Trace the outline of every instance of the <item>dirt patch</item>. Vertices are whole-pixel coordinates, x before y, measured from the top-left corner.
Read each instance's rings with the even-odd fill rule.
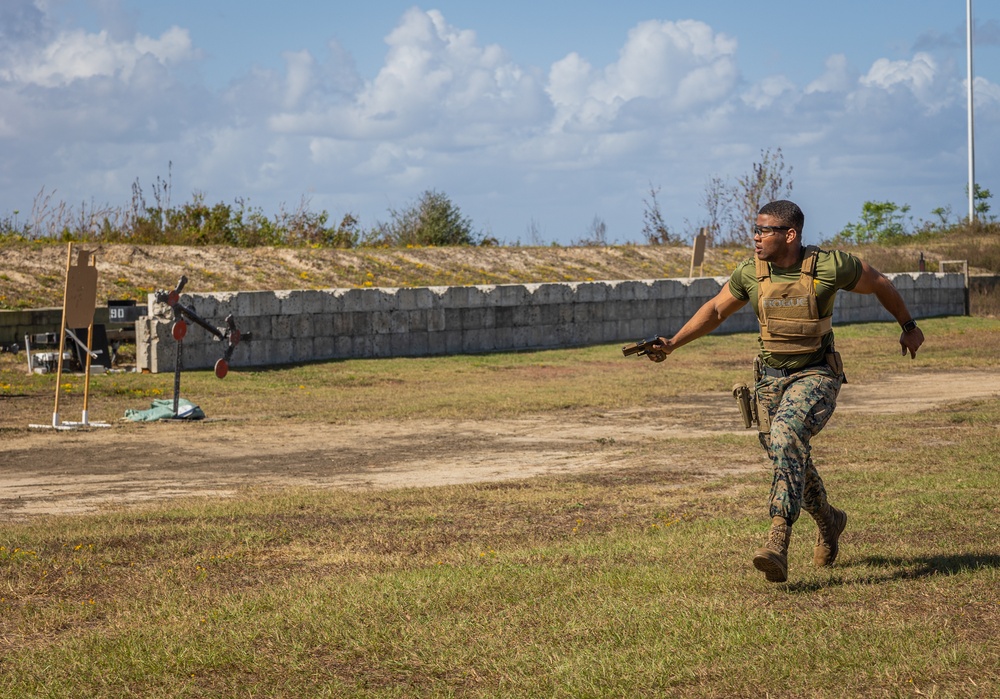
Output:
[[[199,422],[119,423],[108,428],[71,431],[34,430],[0,442],[0,522],[43,514],[88,512],[103,507],[185,496],[228,496],[245,487],[387,488],[495,481],[549,474],[583,473],[636,466],[640,457],[690,480],[768,467],[750,432],[737,428],[737,414],[730,395],[698,394],[650,408],[598,412],[568,411],[515,420],[467,421],[420,420],[349,425],[301,424],[270,426],[236,418],[212,418]],[[988,372],[950,372],[911,376],[893,376],[875,384],[843,386],[838,411],[879,414],[922,411],[942,404],[1000,396],[1000,374]],[[653,447],[666,438],[685,440],[724,433],[746,436],[748,448],[722,458],[702,460],[694,470],[687,455]]]

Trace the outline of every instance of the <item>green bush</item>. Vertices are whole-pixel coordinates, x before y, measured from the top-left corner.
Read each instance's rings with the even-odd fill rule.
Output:
[[[461,211],[445,194],[432,190],[426,190],[417,202],[401,211],[390,209],[391,222],[387,223],[380,223],[369,237],[370,242],[392,247],[413,246],[436,246],[477,245],[479,241],[473,232],[471,220],[462,215]]]

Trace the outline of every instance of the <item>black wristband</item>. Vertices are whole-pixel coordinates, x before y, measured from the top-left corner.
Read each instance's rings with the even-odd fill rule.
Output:
[[[901,327],[903,332],[907,333],[917,328],[917,324],[915,320],[911,319],[905,323],[903,323]]]

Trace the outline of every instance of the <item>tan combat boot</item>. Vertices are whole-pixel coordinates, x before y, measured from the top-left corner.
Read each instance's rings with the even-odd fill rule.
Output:
[[[757,549],[753,558],[753,563],[756,568],[764,573],[768,582],[785,582],[787,578],[787,555],[791,532],[791,527],[782,516],[774,516],[772,520],[771,528],[766,542],[763,548]]]
[[[815,566],[822,567],[833,564],[837,557],[839,550],[839,537],[846,527],[847,519],[846,513],[825,503],[819,513],[812,515],[818,526],[818,531],[813,560]]]

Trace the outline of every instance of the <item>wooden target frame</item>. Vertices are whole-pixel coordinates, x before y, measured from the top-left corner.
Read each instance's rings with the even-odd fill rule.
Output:
[[[96,356],[92,349],[96,305],[98,272],[96,266],[96,253],[82,249],[77,250],[77,262],[73,265],[73,244],[69,242],[67,252],[66,281],[65,280],[63,311],[60,332],[54,406],[51,425],[29,425],[36,428],[72,429],[80,427],[109,427],[108,423],[89,421],[89,390],[91,371],[91,360]],[[84,394],[81,422],[62,422],[59,415],[61,383],[67,336],[85,351]],[[86,345],[76,336],[72,328],[88,328]]]

